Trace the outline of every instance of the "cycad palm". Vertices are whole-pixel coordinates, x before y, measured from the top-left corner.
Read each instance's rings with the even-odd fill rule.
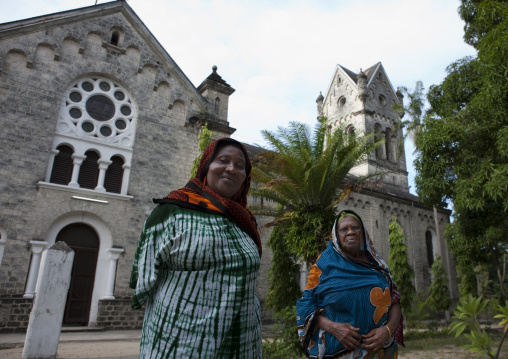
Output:
[[[291,122],[287,128],[279,127],[277,132],[262,131],[262,135],[270,145],[270,151],[265,151],[255,165],[254,179],[258,184],[258,189],[254,190],[254,194],[270,199],[281,205],[282,209],[273,223],[286,225],[285,244],[290,252],[303,260],[313,262],[317,254],[326,245],[325,239],[330,232],[334,217],[334,207],[349,191],[352,185],[364,181],[366,177],[358,178],[347,186],[343,184],[348,173],[355,164],[363,159],[382,142],[374,143],[372,135],[360,136],[346,134],[342,127],[330,133],[326,124],[326,119],[322,119],[316,126],[314,132],[306,124]]]

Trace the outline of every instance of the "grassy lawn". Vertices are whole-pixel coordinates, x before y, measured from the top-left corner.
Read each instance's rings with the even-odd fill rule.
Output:
[[[404,339],[406,347],[400,347],[400,354],[402,355],[406,354],[406,357],[413,352],[420,351],[437,352],[445,350],[449,353],[449,357],[452,358],[454,354],[450,353],[455,351],[464,355],[468,353],[467,357],[476,358],[476,356],[465,351],[462,347],[471,343],[464,335],[459,336],[458,338],[445,332],[427,331],[429,332],[413,332],[405,333]],[[502,336],[502,332],[499,330],[488,330],[489,335],[492,337],[493,341],[492,347],[495,351]],[[508,340],[505,339],[503,345],[501,354],[498,358],[508,358]]]

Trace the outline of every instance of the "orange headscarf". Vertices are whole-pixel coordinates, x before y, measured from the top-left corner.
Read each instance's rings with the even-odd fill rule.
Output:
[[[170,203],[178,205],[182,207],[209,213],[221,214],[227,217],[249,234],[256,244],[260,255],[262,254],[261,242],[255,217],[252,214],[246,207],[247,203],[247,195],[250,187],[251,177],[251,163],[247,152],[244,146],[238,141],[228,138],[222,138],[215,141],[208,146],[204,152],[195,177],[188,182],[186,186],[177,190],[173,191],[167,196],[162,199],[154,199],[154,202],[161,204]],[[218,194],[205,184],[207,171],[219,147],[227,145],[231,145],[240,149],[244,153],[246,164],[246,177],[240,189],[229,199]]]

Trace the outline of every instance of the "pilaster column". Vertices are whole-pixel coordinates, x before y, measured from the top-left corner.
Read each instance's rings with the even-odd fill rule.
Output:
[[[56,156],[60,151],[58,149],[54,149],[50,151],[50,159],[49,164],[47,169],[46,178],[46,182],[50,182],[52,170],[53,170],[54,160]]]
[[[111,248],[107,250],[109,256],[110,262],[109,264],[108,277],[106,294],[100,299],[115,299],[114,294],[114,288],[116,276],[117,262],[119,258],[120,254],[124,252],[124,248]]]
[[[131,165],[129,164],[124,164],[122,167],[124,171],[123,172],[122,185],[121,189],[121,193],[122,195],[126,195],[129,184],[130,173],[131,169]]]
[[[32,253],[32,257],[25,291],[23,298],[32,298],[34,297],[37,281],[41,259],[41,255],[43,251],[46,247],[48,243],[44,241],[30,241]]]
[[[104,183],[106,170],[107,170],[112,161],[100,160],[98,161],[99,167],[99,174],[96,188],[94,189],[101,192],[105,192]]]
[[[80,167],[83,161],[86,157],[87,156],[77,155],[75,154],[71,156],[73,160],[73,166],[72,177],[70,182],[67,186],[72,187],[79,188],[79,184],[78,182]]]
[[[6,239],[2,237],[2,233],[0,230],[0,267],[2,261],[4,250],[6,243]]]

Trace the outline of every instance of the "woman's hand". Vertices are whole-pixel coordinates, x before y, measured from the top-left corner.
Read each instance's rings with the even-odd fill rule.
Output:
[[[390,333],[385,326],[381,326],[383,327],[376,328],[372,330],[368,333],[362,336],[362,348],[366,349],[373,352],[378,352],[390,339]]]
[[[347,323],[340,323],[334,322],[325,317],[320,315],[318,319],[318,326],[334,336],[347,350],[353,350],[361,345],[360,341],[361,335],[358,333],[359,329]]]

